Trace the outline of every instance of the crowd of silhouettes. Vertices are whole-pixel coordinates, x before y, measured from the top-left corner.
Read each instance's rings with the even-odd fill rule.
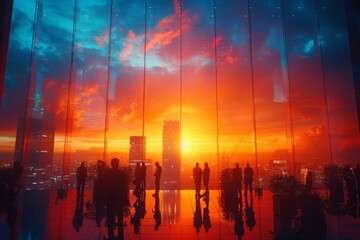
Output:
[[[106,223],[109,239],[124,239],[124,209],[129,206],[129,184],[128,173],[124,170],[119,168],[119,159],[114,157],[111,161],[111,169],[107,168],[105,161],[97,160],[97,176],[94,180],[93,201],[95,208],[95,219],[97,226],[101,225],[102,218],[106,217]],[[249,231],[253,230],[256,222],[253,207],[253,184],[254,172],[249,163],[242,169],[239,163],[235,163],[234,168],[222,170],[221,180],[222,206],[225,218],[234,218],[234,231],[240,240],[244,235],[244,224],[248,227]],[[338,189],[342,182],[345,182],[348,196],[346,205],[348,213],[355,217],[360,215],[360,166],[358,163],[355,168],[347,167],[330,166],[325,173],[327,180],[328,187],[339,195]],[[23,169],[19,161],[15,161],[12,168],[0,169],[0,214],[7,214],[6,221],[10,226],[14,226],[16,217],[16,202],[20,187],[20,179]],[[210,169],[206,161],[202,170],[198,162],[193,169],[193,178],[195,186],[195,210],[193,220],[193,224],[198,233],[203,225],[206,232],[211,228],[209,205],[209,191]],[[133,193],[136,199],[133,205],[135,212],[130,218],[130,222],[134,227],[134,233],[139,234],[141,222],[146,213],[145,201],[146,197],[146,166],[143,162],[136,164],[133,183],[135,187]],[[84,216],[83,210],[85,185],[88,174],[86,163],[82,161],[76,172],[77,188],[76,208],[73,220],[73,226],[78,231],[82,224]],[[153,195],[155,199],[154,209],[152,210],[154,221],[154,230],[158,230],[161,223],[160,201],[159,194],[162,169],[159,162],[155,162],[154,178],[155,182],[155,191]],[[313,181],[312,171],[307,174],[303,193],[310,194],[312,189]],[[255,187],[255,195],[260,198],[262,194],[262,187]],[[206,191],[201,195],[201,187],[202,183]],[[205,203],[205,208],[201,208],[201,197]],[[243,195],[245,199],[245,208],[243,208]],[[114,235],[116,231],[118,236]]]
[[[94,180],[93,199],[93,203],[95,206],[95,218],[96,224],[100,227],[103,218],[105,216],[108,235],[108,239],[124,239],[124,234],[123,230],[124,224],[124,213],[129,204],[129,188],[128,173],[124,170],[119,168],[119,159],[114,157],[111,161],[111,169],[107,168],[105,162],[101,160],[97,160],[97,176]],[[78,230],[82,223],[83,214],[84,194],[85,182],[87,178],[87,169],[84,163],[82,162],[77,171],[77,196],[76,207],[73,222],[74,229]],[[117,228],[117,236],[115,236],[115,231]]]
[[[350,167],[349,165],[342,167],[336,165],[332,165],[325,168],[326,184],[330,192],[328,212],[332,214],[342,214],[343,210],[340,207],[345,200],[344,195],[344,188],[346,185],[347,196],[347,200],[345,206],[346,208],[344,212],[356,218],[360,216],[360,165],[357,163],[355,168]],[[343,184],[345,181],[345,185]]]

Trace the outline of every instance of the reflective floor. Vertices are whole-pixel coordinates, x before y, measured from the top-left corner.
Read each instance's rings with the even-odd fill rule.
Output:
[[[220,192],[216,190],[210,191],[209,200],[201,198],[197,202],[194,190],[168,191],[160,191],[158,202],[152,195],[153,191],[148,190],[146,194],[144,205],[145,215],[140,220],[140,225],[136,224],[136,220],[131,220],[135,215],[135,209],[133,205],[137,199],[130,193],[131,203],[130,213],[125,219],[126,225],[124,229],[125,239],[154,239],[158,240],[167,239],[175,240],[186,239],[275,239],[274,230],[274,223],[272,192],[264,191],[261,198],[254,197],[252,201],[243,197],[241,206],[242,214],[237,217],[231,214],[224,214],[219,200]],[[0,239],[103,239],[107,237],[107,231],[104,218],[99,228],[94,220],[95,214],[94,206],[85,204],[92,201],[92,190],[85,191],[83,214],[83,218],[79,217],[79,212],[76,214],[76,191],[68,191],[66,200],[56,200],[57,191],[26,191],[20,198],[24,204],[20,204],[17,208],[17,215],[15,227],[11,230],[6,223],[5,217],[1,214],[0,223]],[[359,239],[360,233],[360,220],[349,216],[334,216],[326,215],[327,227],[327,239]],[[155,230],[157,224],[159,229]]]

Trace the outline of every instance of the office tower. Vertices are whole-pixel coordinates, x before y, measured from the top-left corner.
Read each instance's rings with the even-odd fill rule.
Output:
[[[129,166],[134,168],[136,165],[136,163],[141,163],[144,159],[145,161],[146,153],[146,137],[144,136],[130,136],[130,140],[129,159]]]
[[[289,169],[286,160],[270,160],[269,163],[269,171],[270,175],[281,174],[287,174],[289,173]]]
[[[163,122],[162,158],[163,160],[163,185],[165,190],[170,189],[180,189],[181,163],[181,156],[180,152],[181,150],[180,127],[180,122],[176,120],[169,120]]]
[[[51,185],[51,173],[54,150],[55,120],[55,114],[46,110],[41,108],[42,109],[32,109],[30,116],[24,122],[24,117],[20,117],[18,120],[14,157],[14,161],[19,161],[23,164],[25,172],[25,187],[27,190],[34,189],[38,190],[49,189]]]

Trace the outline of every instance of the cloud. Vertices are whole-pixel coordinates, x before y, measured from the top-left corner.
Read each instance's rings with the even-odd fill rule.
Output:
[[[121,120],[124,122],[126,122],[126,123],[130,121],[135,119],[137,114],[136,108],[137,106],[138,105],[134,102],[132,102],[130,108],[131,108],[131,112],[127,114],[124,114],[124,115]]]
[[[109,32],[104,32],[102,35],[96,36],[94,38],[95,41],[97,46],[101,48],[106,47],[109,42]]]
[[[127,37],[125,41],[124,46],[122,50],[119,54],[120,58],[120,60],[122,63],[126,63],[131,56],[131,54],[134,48],[134,39],[136,38],[136,34],[131,30],[128,31]]]
[[[156,25],[154,29],[149,29],[146,34],[137,34],[131,29],[128,31],[126,39],[124,40],[124,44],[119,54],[119,59],[121,63],[135,67],[141,66],[137,60],[144,55],[145,40],[146,42],[146,51],[148,55],[156,55],[151,57],[157,61],[152,61],[146,68],[158,67],[162,67],[166,68],[168,61],[167,59],[163,60],[161,52],[165,52],[166,51],[158,51],[161,49],[172,44],[177,37],[178,39],[181,33],[190,29],[192,23],[196,21],[197,17],[197,14],[190,15],[189,11],[183,11],[182,13],[178,2],[174,0],[174,14],[162,18]],[[173,67],[169,66],[170,70]],[[166,53],[169,52],[167,48]],[[180,23],[180,18],[182,22]]]

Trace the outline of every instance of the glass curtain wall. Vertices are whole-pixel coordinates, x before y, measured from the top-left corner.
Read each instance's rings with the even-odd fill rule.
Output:
[[[192,170],[196,161],[202,166],[207,161],[211,169],[210,188],[218,188],[219,172],[239,162],[243,169],[247,162],[255,169],[256,183],[265,184],[268,178],[280,166],[281,170],[299,177],[302,169],[316,168],[329,164],[353,164],[357,162],[359,135],[353,82],[351,71],[344,4],[341,0],[330,1],[316,0],[294,1],[277,0],[261,1],[213,0],[183,1],[137,0],[133,1],[111,0],[106,1],[84,0],[69,1],[39,0],[23,1],[15,0],[14,4],[0,119],[0,151],[2,165],[10,165],[14,160],[21,160],[25,166],[50,174],[55,187],[73,185],[75,169],[82,160],[89,166],[95,166],[97,160],[105,160],[109,166],[110,158],[119,157],[124,168],[138,161],[146,161],[151,178],[151,166],[158,160],[169,173],[163,180],[163,189],[193,188]],[[29,188],[37,188],[43,180],[37,179],[30,183]],[[136,143],[131,136],[140,139],[140,150],[135,150]],[[141,153],[134,158],[136,151]]]

